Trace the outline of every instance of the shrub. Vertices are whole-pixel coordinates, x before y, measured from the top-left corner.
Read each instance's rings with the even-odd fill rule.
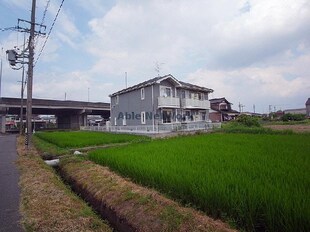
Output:
[[[305,119],[305,115],[303,114],[295,114],[287,113],[289,114],[284,114],[282,118],[282,121],[301,121]]]
[[[242,115],[238,116],[236,121],[240,124],[248,127],[260,127],[260,124],[257,117],[253,117],[248,115]]]

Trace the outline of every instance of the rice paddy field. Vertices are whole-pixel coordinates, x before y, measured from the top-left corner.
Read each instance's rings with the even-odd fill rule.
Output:
[[[221,218],[234,224],[247,231],[310,231],[310,138],[309,134],[278,135],[274,134],[224,134],[217,133],[205,135],[184,136],[168,139],[154,140],[147,143],[137,143],[122,147],[116,147],[94,151],[89,154],[89,158],[99,164],[108,166],[113,170],[143,185],[154,188],[183,203],[197,208],[216,218]]]
[[[118,143],[137,142],[142,141],[150,139],[143,136],[132,135],[128,134],[118,134],[98,132],[78,131],[66,132],[41,132],[34,134],[39,138],[50,143],[55,145],[61,148],[79,148],[91,146],[105,145],[107,144]]]

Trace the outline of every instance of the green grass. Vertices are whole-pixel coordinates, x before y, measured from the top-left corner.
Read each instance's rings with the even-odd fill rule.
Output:
[[[235,122],[230,122],[226,124],[224,124],[221,126],[223,127],[217,130],[218,132],[233,133],[255,134],[291,134],[295,133],[291,130],[285,129],[287,130],[273,130],[270,128],[260,127],[262,126],[257,127],[253,126],[254,127],[250,127],[239,124]]]
[[[94,132],[79,131],[75,132],[48,132],[36,133],[35,135],[42,140],[57,146],[60,148],[79,148],[91,146],[105,145],[107,144],[120,143],[135,142],[149,140],[149,138],[142,136],[126,134],[118,134],[99,132]]]
[[[262,124],[265,125],[310,125],[310,119],[304,119],[306,120],[298,121],[280,121],[282,120],[276,121],[262,121]]]
[[[33,136],[33,142],[36,148],[42,153],[42,157],[47,158],[51,158],[48,156],[60,156],[69,153],[69,150],[64,148],[61,148],[40,138],[37,136]],[[36,133],[35,135],[37,135]]]
[[[161,140],[155,140],[148,143],[133,144],[126,146],[94,151],[90,153],[89,158],[102,165],[107,165],[121,174],[129,177],[141,184],[156,188],[166,194],[187,204],[194,205],[213,217],[231,220],[243,229],[250,231],[310,231],[310,136],[306,134],[279,135],[273,134],[216,134],[187,136]]]

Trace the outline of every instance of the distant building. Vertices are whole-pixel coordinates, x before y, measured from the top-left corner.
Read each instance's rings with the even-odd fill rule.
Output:
[[[283,111],[284,113],[285,114],[289,114],[287,113],[294,114],[302,114],[306,115],[307,113],[306,108],[300,108],[296,109],[287,109]]]
[[[281,119],[285,113],[285,112],[281,110],[277,110],[279,111],[275,112],[275,116],[276,118]]]
[[[263,117],[263,114],[251,112],[243,112],[239,114],[245,115],[259,117]]]
[[[229,121],[235,119],[240,113],[237,111],[232,109],[231,105],[233,105],[224,97],[220,98],[210,99],[210,105],[211,109],[209,115],[210,120],[213,122],[218,122]]]
[[[309,119],[310,117],[310,98],[308,98],[308,101],[307,99],[305,106],[306,104],[306,114]]]

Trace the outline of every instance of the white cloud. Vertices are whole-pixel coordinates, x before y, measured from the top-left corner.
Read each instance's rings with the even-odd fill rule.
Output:
[[[236,104],[239,100],[248,106],[255,103],[262,106],[268,104],[303,104],[309,93],[310,39],[310,2],[306,0],[223,0],[219,1],[203,0],[188,1],[184,0],[151,0],[147,1],[137,0],[123,0],[103,2],[98,0],[90,1],[77,0],[75,7],[65,2],[41,60],[52,62],[52,73],[43,72],[45,67],[41,67],[36,89],[37,96],[49,96],[62,99],[65,92],[72,92],[72,96],[86,100],[88,86],[90,86],[92,94],[97,99],[107,99],[109,94],[124,87],[124,72],[128,72],[129,85],[135,84],[157,75],[155,71],[155,62],[163,63],[160,74],[170,73],[179,79],[191,82],[215,89],[214,96],[225,96]],[[63,62],[54,63],[62,59],[69,60],[73,50],[86,60],[87,66],[83,63],[76,69],[64,73]],[[60,2],[51,2],[46,23],[50,25],[58,9]],[[14,0],[12,4],[18,4],[22,7],[27,7],[24,0],[21,4]],[[41,2],[39,6],[41,11],[46,2]],[[94,62],[90,63],[89,55]],[[83,58],[75,60],[83,62]]]
[[[309,53],[310,5],[306,0],[293,0],[279,1],[275,0],[231,1],[175,1],[119,1],[104,17],[92,19],[89,23],[92,33],[87,39],[86,46],[88,51],[98,58],[92,69],[92,73],[122,77],[121,73],[128,71],[136,83],[156,75],[154,68],[154,61],[164,62],[162,74],[171,73],[181,79],[186,79],[215,89],[216,93],[232,97],[234,101],[245,100],[262,103],[274,95],[273,99],[277,103],[290,97],[306,96],[309,83],[307,79],[308,72],[303,67],[309,67]]]
[[[310,8],[306,1],[271,1],[250,1],[250,12],[240,13],[240,9],[247,1],[227,1],[223,2],[205,1],[129,1],[119,1],[116,6],[103,17],[94,19],[88,23],[93,32],[87,39],[86,45],[89,52],[99,58],[101,67],[103,62],[107,62],[108,70],[101,70],[113,72],[124,66],[125,62],[129,63],[130,68],[137,70],[146,65],[151,65],[154,61],[159,60],[172,68],[178,66],[178,68],[184,63],[205,65],[209,67],[215,67],[228,68],[249,65],[280,53],[289,46],[295,46],[303,39],[307,39],[305,31],[310,28]]]
[[[77,100],[88,101],[88,87],[90,92],[90,101],[108,101],[108,97],[107,94],[103,95],[102,91],[108,88],[111,88],[112,84],[110,83],[101,83],[97,85],[92,84],[96,82],[89,76],[87,72],[74,71],[74,72],[60,74],[54,73],[50,73],[48,78],[46,78],[46,74],[41,73],[36,76],[34,82],[34,89],[33,96],[36,98],[50,98],[63,100],[66,94],[68,100]]]
[[[282,107],[282,109],[292,107],[303,107],[307,96],[310,92],[310,71],[306,68],[310,63],[310,54],[299,58],[293,61],[288,60],[283,61],[281,65],[271,65],[267,67],[248,67],[236,69],[228,71],[224,70],[215,70],[201,69],[188,76],[187,80],[196,84],[213,88],[215,91],[213,97],[225,97],[234,103],[241,102],[246,105],[248,110],[251,110],[252,105],[256,103],[262,109],[266,108],[270,104]],[[297,98],[301,101],[298,106],[294,102]]]

